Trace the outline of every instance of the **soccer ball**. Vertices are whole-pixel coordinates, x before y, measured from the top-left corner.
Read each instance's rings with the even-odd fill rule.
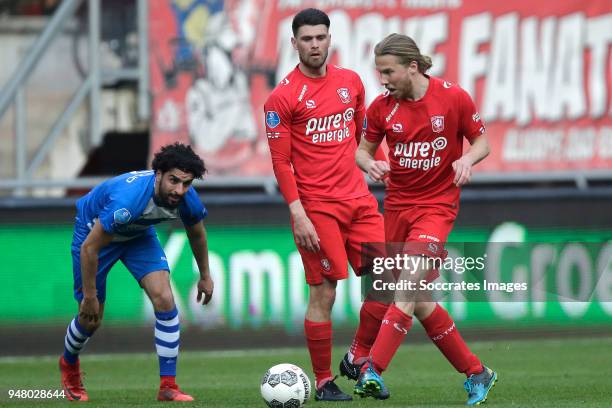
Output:
[[[300,408],[305,404],[309,397],[311,392],[311,385],[308,377],[301,368],[292,364],[279,364],[270,368],[265,374],[261,382],[261,395],[268,406],[272,408]]]

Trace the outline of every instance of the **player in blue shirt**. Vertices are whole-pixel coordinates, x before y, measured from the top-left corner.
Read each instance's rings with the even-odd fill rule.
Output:
[[[203,161],[189,146],[176,143],[162,147],[154,157],[151,170],[127,173],[103,182],[77,201],[77,213],[72,244],[74,296],[79,303],[79,313],[69,324],[64,342],[65,348],[59,362],[63,387],[69,400],[88,401],[88,396],[82,384],[79,363],[79,353],[101,323],[106,295],[106,278],[113,265],[120,259],[143,289],[152,302],[156,316],[155,339],[160,368],[160,388],[157,399],[161,401],[193,401],[192,397],[180,390],[175,381],[179,342],[179,319],[169,280],[169,266],[153,225],[168,220],[181,218],[200,272],[197,301],[207,305],[212,296],[214,284],[210,276],[206,233],[202,220],[208,214],[192,185],[193,179],[200,179],[206,170]]]

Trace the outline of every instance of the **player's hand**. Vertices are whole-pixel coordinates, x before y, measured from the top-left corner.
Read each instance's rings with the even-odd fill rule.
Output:
[[[377,182],[383,182],[386,187],[388,180],[388,173],[390,169],[389,163],[386,161],[378,160],[378,161],[374,160],[369,163],[367,170],[367,175],[373,180]]]
[[[316,252],[320,250],[319,242],[320,240],[312,223],[309,218],[305,215],[302,216],[294,217],[294,235],[296,243],[300,246],[311,252]]]
[[[99,320],[99,315],[100,307],[99,302],[97,296],[95,296],[90,298],[84,297],[80,304],[79,309],[79,317],[87,321],[95,323]]]
[[[457,187],[462,186],[470,182],[471,177],[472,173],[472,162],[466,157],[464,156],[457,160],[452,163],[453,170],[455,171],[455,176],[453,182]]]
[[[201,278],[198,282],[197,286],[198,290],[197,298],[196,299],[198,303],[202,302],[203,306],[209,303],[212,297],[214,289],[214,283],[211,277]]]

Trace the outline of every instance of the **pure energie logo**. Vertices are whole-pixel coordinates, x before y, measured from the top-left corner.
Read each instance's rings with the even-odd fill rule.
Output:
[[[431,142],[420,142],[398,143],[395,146],[394,151],[394,155],[397,159],[399,166],[407,168],[416,169],[428,170],[431,168],[439,166],[441,161],[441,157],[437,155],[437,151],[445,149],[448,143],[446,138],[443,136],[439,136]]]

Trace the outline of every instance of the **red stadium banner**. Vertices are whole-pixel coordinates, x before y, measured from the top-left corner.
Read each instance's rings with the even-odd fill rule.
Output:
[[[212,175],[255,176],[272,175],[263,128],[262,105],[270,91],[297,63],[297,55],[290,45],[292,16],[305,7],[318,7],[330,14],[332,39],[331,62],[356,70],[363,80],[369,102],[381,91],[372,56],[373,46],[389,33],[400,32],[413,37],[423,52],[433,58],[431,74],[459,84],[472,95],[485,121],[493,152],[479,167],[479,171],[506,173],[569,170],[612,169],[612,56],[612,4],[607,0],[526,1],[516,0],[512,2],[449,0],[324,0],[314,1],[284,0],[278,1],[246,0],[240,1],[165,0],[150,2],[150,47],[153,100],[152,151],[172,140],[189,141],[204,156]]]

